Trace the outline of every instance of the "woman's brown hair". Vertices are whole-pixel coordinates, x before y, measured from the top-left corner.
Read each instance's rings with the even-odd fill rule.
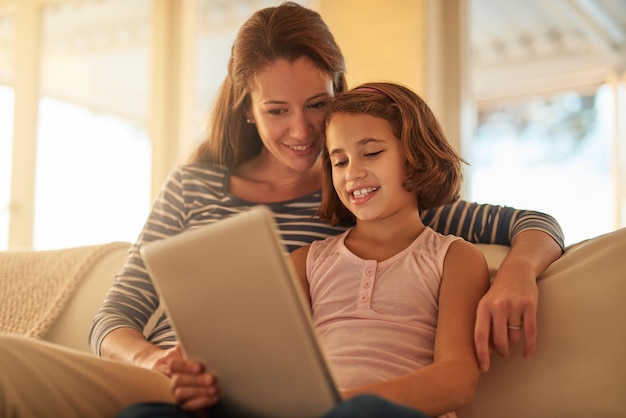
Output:
[[[253,76],[280,58],[292,63],[305,55],[324,73],[329,75],[333,81],[334,93],[341,92],[346,89],[344,58],[331,32],[318,13],[292,2],[285,2],[278,6],[265,8],[256,12],[242,25],[233,44],[228,65],[228,72],[219,92],[207,129],[207,136],[191,156],[190,162],[209,162],[227,166],[237,166],[258,154],[263,146],[255,125],[246,123],[246,112],[249,107],[249,93]]]
[[[402,143],[406,159],[406,177],[403,187],[416,193],[420,210],[450,203],[458,199],[463,176],[461,164],[465,162],[448,142],[440,125],[429,107],[417,94],[403,86],[391,83],[366,83],[346,92],[336,95],[328,104],[324,129],[332,122],[334,115],[340,113],[363,114],[387,120],[392,128],[393,133]],[[352,225],[355,221],[354,215],[346,209],[335,192],[332,180],[332,168],[327,148],[325,146],[322,153],[322,200],[318,213],[321,219],[333,225]]]

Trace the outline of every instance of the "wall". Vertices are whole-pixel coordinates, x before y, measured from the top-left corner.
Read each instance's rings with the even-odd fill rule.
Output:
[[[368,81],[387,81],[392,80],[404,84],[418,92],[424,92],[425,74],[424,64],[425,50],[425,26],[424,22],[425,0],[318,0],[318,9],[329,26],[346,57],[349,86]]]
[[[317,0],[312,6],[320,12],[334,34],[346,58],[349,86],[363,82],[385,80],[398,82],[412,88],[426,100],[438,119],[451,144],[461,152],[464,141],[472,135],[474,124],[474,109],[469,84],[468,10],[466,0]]]

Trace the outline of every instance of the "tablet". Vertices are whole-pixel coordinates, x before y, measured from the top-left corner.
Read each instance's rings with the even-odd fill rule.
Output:
[[[280,242],[277,228],[271,211],[266,206],[258,206],[214,224],[195,229],[142,246],[140,253],[171,322],[173,329],[187,356],[200,362],[218,378],[222,407],[230,416],[268,418],[310,418],[322,416],[339,402],[340,397],[313,326],[310,309],[284,246]]]

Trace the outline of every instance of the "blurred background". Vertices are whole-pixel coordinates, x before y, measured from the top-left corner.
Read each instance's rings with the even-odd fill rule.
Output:
[[[142,227],[156,193],[168,172],[186,159],[203,134],[205,117],[225,74],[230,48],[239,27],[256,9],[281,3],[268,0],[0,0],[0,249],[50,249],[117,241],[134,241]],[[564,228],[567,245],[626,226],[626,0],[303,0],[297,2],[320,12],[333,32],[346,57],[349,84],[378,80],[393,80],[414,88],[432,107],[450,139],[468,161],[463,199],[538,210],[554,215]]]

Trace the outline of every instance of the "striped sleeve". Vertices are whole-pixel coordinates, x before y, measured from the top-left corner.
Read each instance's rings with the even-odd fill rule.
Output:
[[[460,200],[451,204],[439,207],[421,211],[421,217],[424,223],[443,235],[452,234],[463,238],[473,243],[498,244],[510,246],[514,238],[520,233],[527,230],[540,230],[550,235],[564,250],[564,236],[561,228],[556,219],[547,214],[530,210],[522,210],[509,207],[486,204],[472,203]]]
[[[101,307],[94,318],[89,336],[90,347],[95,354],[100,355],[100,345],[107,334],[116,329],[126,327],[135,328],[141,333],[159,304],[157,293],[150,279],[139,253],[139,248],[143,244],[177,234],[183,230],[186,216],[186,208],[183,200],[182,185],[179,171],[173,171],[167,179],[154,203],[149,217],[138,240],[129,250],[129,255],[121,271],[116,277],[113,285],[109,290]]]

